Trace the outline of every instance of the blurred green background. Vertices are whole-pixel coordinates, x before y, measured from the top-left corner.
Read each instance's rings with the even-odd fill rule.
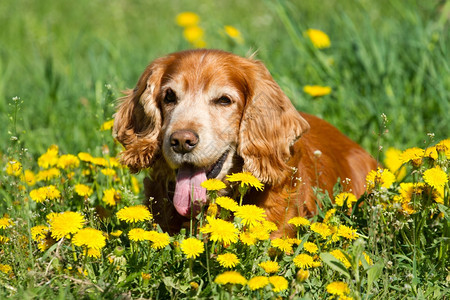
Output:
[[[51,144],[58,144],[62,152],[73,153],[84,151],[99,152],[106,136],[99,130],[102,123],[112,118],[116,99],[121,96],[121,90],[133,88],[139,76],[150,61],[167,53],[190,48],[175,20],[178,13],[191,10],[200,16],[200,25],[205,31],[204,39],[208,48],[218,48],[242,55],[258,50],[258,56],[267,66],[277,81],[299,110],[318,115],[332,123],[377,156],[379,144],[403,149],[414,146],[424,147],[424,141],[430,141],[426,133],[435,133],[435,141],[449,137],[450,111],[449,25],[450,5],[445,1],[430,0],[424,1],[401,0],[353,1],[178,1],[154,0],[150,1],[98,0],[61,1],[3,0],[0,5],[0,131],[0,153],[6,153],[11,143],[11,135],[17,135],[23,145],[33,156],[42,153]],[[331,48],[321,50],[315,49],[303,33],[308,28],[320,29],[330,36]],[[303,92],[303,86],[313,84],[330,86],[334,92],[321,98],[313,98]],[[245,42],[240,45],[227,36],[224,31],[224,25],[232,25],[241,32]],[[21,105],[14,123],[14,97],[20,97]],[[389,120],[386,129],[390,132],[378,137],[385,129],[382,124],[382,112]]]

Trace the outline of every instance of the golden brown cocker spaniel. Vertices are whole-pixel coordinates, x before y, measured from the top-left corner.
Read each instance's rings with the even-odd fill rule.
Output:
[[[244,171],[250,172],[266,185],[263,191],[253,190],[245,196],[245,203],[255,204],[265,209],[268,219],[280,226],[276,236],[293,233],[287,220],[295,216],[310,216],[316,212],[316,202],[312,187],[318,186],[332,195],[332,189],[339,179],[350,181],[346,187],[358,197],[365,192],[365,175],[377,166],[376,161],[357,144],[345,136],[330,124],[314,116],[298,112],[261,62],[250,58],[244,58],[220,50],[194,50],[174,53],[153,61],[142,74],[134,90],[130,90],[120,101],[114,124],[114,135],[125,147],[120,160],[133,171],[151,167],[151,179],[145,179],[146,196],[154,199],[151,207],[156,220],[165,231],[176,232],[184,221],[199,211],[199,207],[207,202],[206,191],[199,184],[208,178],[217,178],[224,181],[227,174]],[[236,190],[230,187],[224,193],[235,197]]]

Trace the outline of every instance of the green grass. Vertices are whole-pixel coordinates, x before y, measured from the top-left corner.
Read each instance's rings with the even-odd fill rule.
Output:
[[[83,211],[90,225],[107,233],[114,229],[130,230],[113,216],[122,206],[142,203],[143,193],[133,194],[130,174],[125,170],[117,169],[119,181],[112,181],[100,174],[97,167],[93,176],[82,175],[82,167],[76,169],[75,179],[63,172],[64,181],[41,182],[32,188],[4,170],[11,158],[20,161],[25,169],[40,171],[35,161],[52,144],[58,145],[60,154],[87,152],[97,156],[114,155],[120,150],[108,131],[99,131],[103,122],[112,118],[116,100],[124,89],[133,87],[148,63],[159,56],[192,47],[183,39],[182,30],[175,22],[175,15],[186,10],[199,14],[208,47],[231,51],[244,56],[257,50],[258,56],[267,66],[275,79],[299,110],[320,116],[333,124],[381,160],[387,147],[405,149],[416,146],[423,148],[449,137],[450,112],[450,44],[448,32],[449,1],[382,0],[378,1],[275,1],[217,1],[213,2],[173,1],[49,1],[3,0],[0,6],[0,130],[0,217],[7,213],[15,223],[12,228],[0,229],[0,234],[11,238],[7,244],[0,244],[0,264],[12,265],[14,271],[6,275],[0,272],[0,297],[13,296],[18,299],[39,298],[110,298],[128,295],[135,297],[228,297],[227,290],[211,282],[223,270],[204,252],[192,268],[172,242],[182,240],[183,236],[176,236],[168,247],[159,252],[140,245],[141,257],[132,251],[126,235],[113,243],[109,241],[99,261],[90,261],[87,277],[75,271],[84,265],[71,254],[83,257],[81,249],[72,250],[67,239],[42,253],[30,236],[30,227],[47,222],[45,216],[51,211]],[[431,189],[416,197],[422,210],[408,217],[390,209],[378,210],[400,192],[397,182],[388,191],[380,190],[367,197],[358,215],[350,217],[339,209],[335,222],[356,227],[366,242],[332,244],[346,250],[353,265],[347,269],[338,264],[323,251],[323,267],[313,272],[305,283],[294,282],[296,269],[292,264],[292,255],[277,255],[283,270],[279,273],[290,281],[289,291],[278,294],[266,289],[266,298],[295,293],[318,298],[328,297],[325,286],[332,281],[343,280],[349,283],[355,298],[442,299],[449,288],[449,255],[448,183],[443,205],[431,202]],[[250,250],[240,245],[227,249],[240,255],[242,262],[238,270],[248,278],[262,271],[254,263],[266,256],[271,242],[265,241]],[[113,217],[108,221],[99,223],[92,213],[94,207],[100,205],[103,191],[112,185],[122,192],[122,203],[110,211]],[[37,204],[29,199],[30,190],[50,183],[54,184],[64,193],[60,201]],[[331,48],[316,50],[303,33],[308,28],[321,29],[331,37]],[[419,169],[409,166],[410,175],[404,181],[421,182],[426,169],[436,164],[448,169],[448,158],[434,162],[429,161]],[[314,99],[303,92],[303,85],[330,85],[332,94]],[[80,182],[95,187],[94,195],[85,202],[74,193],[74,184]],[[224,25],[231,25],[240,30],[245,41],[241,46],[224,34]],[[374,266],[356,266],[364,248],[374,261]],[[117,270],[111,268],[108,258],[111,254],[125,258],[126,264],[116,262]],[[148,268],[148,260],[153,260],[150,282],[141,278],[142,269]],[[321,245],[322,241],[311,232],[300,232],[300,236]],[[233,290],[234,296],[260,296],[243,288]],[[205,239],[205,246],[218,252],[228,250]],[[326,211],[334,207],[329,203],[313,221],[321,221]],[[116,246],[125,247],[125,255],[113,254]],[[196,291],[189,286],[191,279],[201,285]],[[440,211],[445,215],[440,219],[435,216]],[[293,251],[303,251],[301,245]]]

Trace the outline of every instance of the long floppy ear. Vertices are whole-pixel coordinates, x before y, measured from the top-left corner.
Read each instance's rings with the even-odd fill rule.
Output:
[[[113,135],[125,148],[120,157],[121,162],[129,167],[132,172],[137,172],[142,169],[150,167],[158,153],[160,148],[160,140],[159,136],[161,131],[162,117],[157,101],[156,97],[159,90],[161,78],[164,72],[166,64],[165,58],[161,58],[156,60],[149,65],[141,76],[134,90],[130,90],[126,91],[126,96],[120,99],[114,119]]]
[[[309,129],[309,124],[298,112],[262,63],[258,61],[251,61],[254,65],[248,79],[250,94],[245,105],[240,127],[238,153],[243,158],[244,162],[243,170],[251,172],[255,176],[261,181],[271,185],[275,185],[279,183],[289,175],[292,171],[286,163],[291,155],[291,147],[300,137],[305,132]]]

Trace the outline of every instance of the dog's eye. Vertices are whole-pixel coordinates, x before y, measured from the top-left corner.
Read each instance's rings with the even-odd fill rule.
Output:
[[[168,89],[165,94],[164,98],[164,102],[167,104],[171,103],[175,103],[177,99],[177,97],[175,93],[172,89]]]
[[[228,106],[232,104],[232,100],[228,97],[226,96],[222,96],[216,100],[216,103],[223,106]]]

